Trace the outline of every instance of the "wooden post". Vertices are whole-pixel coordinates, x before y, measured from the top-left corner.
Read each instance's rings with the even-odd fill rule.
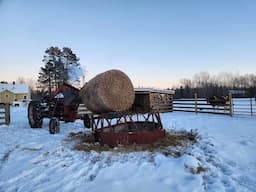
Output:
[[[252,102],[253,104],[252,99],[251,97],[250,100],[250,106],[251,116],[253,116],[253,107]]]
[[[231,117],[233,114],[233,106],[232,99],[232,95],[230,92],[229,97],[229,113]]]
[[[10,123],[10,104],[6,104],[5,107],[5,122],[8,126]]]
[[[196,92],[194,96],[195,102],[195,113],[199,112],[198,111],[197,102],[197,94]]]

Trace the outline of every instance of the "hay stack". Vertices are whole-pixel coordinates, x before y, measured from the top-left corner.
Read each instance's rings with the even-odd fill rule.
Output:
[[[88,83],[84,85],[80,92],[80,96],[83,102],[89,110],[95,113],[103,113],[117,111],[124,111],[129,109],[132,105],[134,101],[135,95],[133,86],[130,79],[126,74],[121,71],[117,70],[110,70],[103,73],[99,74],[88,82]]]

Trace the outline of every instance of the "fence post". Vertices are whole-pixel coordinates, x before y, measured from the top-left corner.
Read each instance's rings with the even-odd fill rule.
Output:
[[[232,99],[232,95],[230,92],[229,97],[229,113],[231,117],[233,114],[233,104]]]
[[[198,111],[197,106],[197,94],[196,92],[194,96],[195,102],[195,113],[199,112]]]
[[[5,122],[8,126],[10,123],[10,104],[5,104]]]
[[[252,102],[253,104],[252,99],[251,97],[250,100],[250,104],[251,116],[253,116],[253,107]]]

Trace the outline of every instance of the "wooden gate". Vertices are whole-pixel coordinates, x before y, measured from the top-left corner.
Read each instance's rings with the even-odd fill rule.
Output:
[[[9,125],[10,123],[10,105],[8,104],[0,104],[0,125],[7,124],[5,125]]]

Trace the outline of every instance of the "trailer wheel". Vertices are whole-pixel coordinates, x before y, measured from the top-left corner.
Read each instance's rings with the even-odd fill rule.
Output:
[[[41,105],[39,101],[31,101],[28,106],[28,120],[31,128],[41,128],[43,123],[43,119],[41,113]]]
[[[51,134],[55,134],[60,132],[59,125],[59,120],[56,118],[51,118],[49,124],[49,133]]]

